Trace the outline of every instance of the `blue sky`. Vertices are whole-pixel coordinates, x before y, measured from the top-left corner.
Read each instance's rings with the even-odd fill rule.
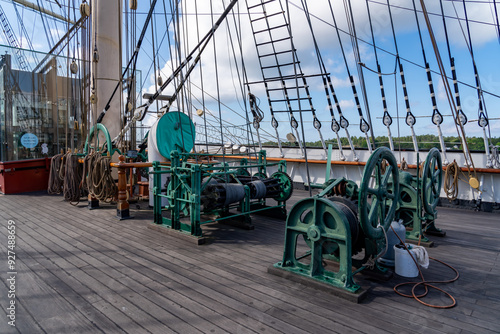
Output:
[[[199,67],[192,74],[193,111],[201,107],[201,98],[205,98],[211,123],[218,127],[220,114],[228,127],[245,124],[245,110],[243,98],[239,90],[240,81],[236,74],[241,64],[241,55],[237,52],[235,61],[230,47],[229,34],[236,37],[233,16],[229,16],[229,26],[224,22],[215,35],[216,48],[210,45],[203,54]],[[413,11],[405,10],[413,6],[411,0],[390,0],[399,52],[404,67],[412,113],[418,118],[414,129],[417,134],[436,133],[436,128],[431,121],[432,110],[425,71],[420,67],[424,64]],[[472,46],[483,89],[491,94],[484,94],[486,106],[489,115],[492,135],[496,137],[500,127],[497,109],[498,97],[490,95],[500,95],[500,81],[496,64],[500,47],[492,1],[470,1],[466,2],[467,13],[471,21]],[[321,55],[332,78],[344,115],[351,124],[349,128],[351,135],[361,135],[358,125],[359,120],[342,55],[326,0],[316,0],[307,2],[312,15],[318,17],[312,19],[315,35],[321,50]],[[471,57],[458,21],[466,30],[465,22],[456,19],[464,17],[462,1],[443,1],[452,54],[456,60],[458,80],[475,86]],[[393,72],[395,61],[395,48],[387,9],[386,0],[369,1],[376,46],[386,51],[379,50],[378,55],[383,73]],[[290,0],[291,26],[298,57],[305,75],[319,74],[319,69],[310,32],[306,24],[304,13],[293,5],[301,6],[301,0]],[[223,8],[220,0],[198,2],[196,10],[192,1],[182,1],[183,7],[181,23],[190,29],[182,39],[189,42],[182,54],[187,53],[197,42],[197,24],[201,37],[211,28],[210,1],[213,5],[216,18]],[[19,11],[36,50],[48,51],[50,43],[45,36],[45,29],[49,30],[55,41],[65,32],[66,24],[52,20],[47,21],[44,29],[39,15],[18,5]],[[399,75],[385,75],[384,82],[389,111],[394,120],[391,129],[393,136],[409,134],[409,127],[404,123],[405,109],[402,88]],[[239,8],[241,23],[241,35],[247,74],[251,82],[261,80],[253,39],[249,28],[244,1],[240,1]],[[382,104],[377,75],[364,69],[365,82],[375,135],[386,135],[387,129],[382,123]],[[166,78],[171,72],[172,65],[166,40],[160,45],[166,27],[162,1],[157,1],[154,24],[157,39],[155,43],[159,50],[158,56],[162,77]],[[333,138],[334,134],[330,129],[330,116],[321,82],[310,79],[309,83],[318,117],[323,123],[322,132],[325,139]],[[151,30],[147,31],[137,66],[143,73],[144,91],[153,92],[156,75],[151,72],[152,55]],[[426,3],[445,69],[450,76],[448,55],[441,16],[431,15],[440,13],[439,2],[426,0]],[[442,127],[444,135],[457,135],[453,125],[440,76],[432,74],[439,108],[445,119]],[[371,43],[365,0],[352,0],[354,20],[358,37]],[[476,90],[461,84],[460,89],[463,110],[470,120],[477,119],[478,107]],[[265,114],[261,128],[274,135],[263,86],[252,85],[252,91],[261,101],[261,107]],[[438,73],[438,67],[423,18],[419,13],[419,21],[422,31],[425,51],[432,70]],[[352,51],[351,42],[347,34],[341,33],[342,41],[348,58],[349,70],[356,78],[358,94],[363,98]],[[359,41],[361,61],[369,68],[375,69],[375,59],[372,45]],[[347,32],[346,14],[341,1],[333,1],[335,15],[340,28]],[[20,28],[11,1],[0,1],[18,35]],[[136,33],[140,33],[149,5],[148,1],[139,1]],[[306,140],[311,141],[317,140],[318,136],[311,123],[313,117],[304,113]],[[466,135],[482,136],[482,130],[475,121],[466,125]],[[43,1],[44,6],[66,16],[68,7],[59,8],[54,1]],[[290,128],[286,117],[280,120],[279,136],[283,139]],[[220,106],[208,95],[217,96],[215,81],[216,74],[219,75],[219,93],[224,104]],[[201,95],[201,73],[206,95]],[[193,116],[194,123],[201,124],[203,119]],[[0,38],[0,44],[7,44],[3,34]],[[202,14],[196,22],[195,10]],[[366,109],[362,100],[362,109],[366,118]],[[401,118],[398,126],[396,117],[398,112]],[[215,53],[217,57],[217,74],[215,68]],[[170,3],[166,2],[167,11],[170,12]],[[169,21],[171,17],[169,12],[166,16]],[[124,56],[124,64],[129,60]],[[171,92],[170,86],[165,93]],[[223,0],[225,6],[229,0]]]

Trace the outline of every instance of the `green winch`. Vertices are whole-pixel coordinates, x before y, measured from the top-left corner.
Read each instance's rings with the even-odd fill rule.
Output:
[[[282,260],[274,265],[275,268],[339,288],[355,294],[360,292],[360,286],[354,282],[354,275],[361,270],[384,276],[389,272],[377,263],[377,259],[385,252],[386,242],[385,234],[394,218],[399,198],[399,174],[396,160],[389,148],[381,147],[374,151],[365,167],[362,180],[359,188],[351,181],[341,178],[331,181],[319,195],[299,201],[291,209],[286,222],[285,246]],[[326,261],[333,261],[336,265],[325,265]],[[333,192],[340,194],[332,196]]]

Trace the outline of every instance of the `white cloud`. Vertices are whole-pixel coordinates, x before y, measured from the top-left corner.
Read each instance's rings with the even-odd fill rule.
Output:
[[[215,34],[216,51],[210,43],[203,53],[200,63],[190,76],[194,108],[199,107],[202,96],[200,88],[203,84],[207,106],[218,116],[218,111],[213,98],[219,94],[221,100],[243,113],[239,80],[236,74],[236,62],[242,79],[240,47],[236,45],[236,60],[233,55],[227,26],[230,26],[232,39],[236,44],[233,15],[229,15]],[[307,1],[312,18],[314,33],[323,60],[343,109],[355,107],[344,61],[329,8],[326,0]],[[373,29],[377,46],[395,54],[395,48],[387,5],[382,2],[368,2],[364,0],[352,0],[354,18],[357,36],[371,44],[372,36],[367,11],[367,2],[370,8]],[[414,12],[404,9],[413,7],[412,0],[391,0],[395,31],[401,57],[408,59],[419,64],[423,63]],[[321,72],[312,36],[304,12],[293,4],[301,6],[301,1],[289,0],[289,8],[290,12],[293,40],[303,72],[308,75],[315,75]],[[245,2],[239,2],[241,47],[249,82],[261,81],[262,77],[252,33],[250,29]],[[466,45],[456,15],[460,18],[464,17],[462,4],[458,2],[443,1],[453,56],[464,58],[468,66]],[[203,37],[213,25],[211,15],[182,15],[182,25],[190,28],[182,31],[181,44],[185,46],[182,58],[198,43],[198,34]],[[416,113],[426,114],[429,110],[418,104],[424,99],[429,102],[428,88],[411,77],[418,76],[425,81],[425,72],[405,63],[405,73],[409,88],[409,98]],[[427,0],[426,4],[439,45],[445,68],[449,73],[442,18],[435,15],[441,11],[438,1]],[[494,26],[470,22],[475,49],[497,38]],[[469,19],[489,23],[493,23],[489,4],[467,2],[467,12]],[[329,118],[329,114],[324,105],[324,90],[321,82],[307,79],[313,92],[319,92],[318,97],[313,100],[323,119]],[[360,93],[359,83],[353,55],[351,40],[345,33],[340,32],[350,72],[355,78]],[[362,62],[371,69],[375,69],[375,54],[372,46],[360,41],[358,45]],[[447,114],[447,99],[441,79],[437,75],[433,75],[440,112]],[[345,9],[342,1],[332,1],[337,24],[343,31],[348,32]],[[418,15],[428,59],[435,70],[434,57],[422,13]],[[384,76],[389,110],[395,111],[394,76]],[[261,100],[261,107],[266,115],[266,121],[270,120],[264,85],[252,84],[251,89]],[[394,56],[379,50],[378,55],[384,74],[394,70]],[[380,92],[376,78],[368,89],[368,100],[380,104]],[[483,79],[483,89],[498,91],[500,85],[494,74]],[[246,120],[223,107],[223,120],[241,124]],[[442,128],[444,133],[451,135],[456,132],[452,119],[447,116]],[[436,131],[430,119],[424,118],[417,123],[422,131]],[[198,13],[211,14],[210,1],[196,2]],[[225,9],[221,1],[214,1],[214,20]],[[171,61],[162,64],[162,75],[164,79],[172,73]],[[184,2],[183,14],[195,14],[194,2]],[[398,76],[396,76],[399,106],[403,105],[403,96]],[[153,93],[156,74],[150,74],[148,91]],[[353,124],[357,121],[357,113],[348,113]],[[273,11],[272,5],[278,5],[280,1],[275,1],[267,7],[269,13]],[[284,116],[280,121],[280,128],[289,121]],[[173,86],[169,86],[163,94],[173,93]],[[286,37],[278,32],[275,38]],[[216,76],[218,76],[219,91],[217,91]],[[461,88],[464,100],[467,92]],[[365,77],[375,75],[366,71]],[[461,73],[466,73],[471,69],[463,70],[461,66]],[[470,131],[477,132],[473,124]],[[419,1],[415,2],[420,11]],[[226,6],[230,1],[224,0]],[[401,125],[405,126],[403,117]],[[217,60],[217,74],[215,65]]]
[[[340,100],[339,103],[342,108],[351,108],[355,106],[354,100]]]

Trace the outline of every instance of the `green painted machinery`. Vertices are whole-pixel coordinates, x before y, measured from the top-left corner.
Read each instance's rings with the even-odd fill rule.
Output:
[[[442,165],[440,153],[436,148],[432,148],[429,152],[425,161],[421,178],[419,176],[419,170],[416,177],[405,171],[400,171],[400,193],[398,207],[396,211],[396,220],[401,219],[407,229],[406,238],[408,241],[428,243],[431,241],[423,234],[430,234],[440,236],[444,236],[445,232],[435,226],[435,220],[437,217],[437,212],[436,208],[439,200],[440,191],[442,184]]]
[[[353,276],[360,271],[370,272],[373,274],[384,275],[388,274],[387,269],[380,267],[376,260],[385,252],[386,239],[384,235],[394,218],[399,196],[399,176],[397,163],[391,151],[384,147],[375,150],[366,164],[360,186],[353,186],[353,182],[341,178],[333,181],[318,195],[300,200],[291,209],[286,222],[285,246],[282,260],[274,265],[275,268],[343,289],[351,293],[359,293],[360,286],[355,283]],[[348,196],[330,196],[333,192],[344,190]],[[325,261],[335,262],[339,265],[325,266]]]
[[[179,232],[198,238],[203,238],[201,225],[218,221],[223,221],[248,229],[253,229],[250,214],[273,211],[286,218],[286,201],[291,197],[293,190],[292,181],[286,172],[286,162],[267,163],[265,151],[259,152],[256,161],[252,162],[240,155],[225,154],[224,159],[238,158],[241,163],[230,167],[227,163],[221,163],[208,160],[209,155],[205,154],[181,153],[175,150],[170,153],[170,166],[157,162],[153,163],[154,186],[153,190],[154,198],[154,223]],[[162,193],[161,174],[170,174],[170,181],[165,193]],[[267,172],[268,167],[277,167],[277,171],[268,177]],[[269,198],[276,200],[276,205],[267,206],[265,201]],[[167,198],[169,204],[165,206],[161,205],[161,197]],[[252,171],[256,171],[252,177]]]
[[[102,123],[98,123],[92,127],[87,137],[82,155],[85,156],[89,154],[92,149],[97,152],[101,152],[104,156],[105,155],[113,156],[115,152],[121,153],[117,148],[113,146],[109,133],[106,127]],[[100,144],[101,138],[100,133],[106,142],[104,143]],[[92,144],[94,141],[95,145]]]

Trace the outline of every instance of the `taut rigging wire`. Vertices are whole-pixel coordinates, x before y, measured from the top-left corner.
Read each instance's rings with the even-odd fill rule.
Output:
[[[372,41],[374,52],[377,68],[377,72],[372,71],[378,74],[380,88],[383,108],[383,124],[387,127],[388,133],[388,137],[390,148],[394,152],[394,146],[391,133],[390,126],[392,123],[392,118],[388,110],[386,98],[385,93],[384,84],[382,75],[381,68],[378,58],[377,49],[375,41],[375,33],[374,35],[372,20],[370,10],[369,2],[367,0],[366,3],[367,11],[368,15],[368,19],[370,26],[370,30],[372,38]],[[395,74],[396,68],[393,74]],[[369,68],[365,67],[371,71]]]
[[[416,122],[416,119],[411,111],[409,99],[406,84],[404,72],[403,65],[400,60],[396,35],[394,27],[394,22],[391,7],[388,0],[387,1],[387,5],[391,26],[392,33],[395,47],[396,55],[396,60],[399,65],[400,74],[401,82],[403,88],[403,92],[405,101],[406,111],[406,116],[405,123],[410,127],[412,134],[412,138],[415,152],[419,151],[418,145],[413,127]]]
[[[455,66],[454,59],[451,54],[451,52],[443,6],[442,0],[440,0],[440,6],[443,18],[443,23],[446,40],[446,42],[449,58],[451,68],[455,94],[455,100],[453,100],[452,94],[447,82],[444,68],[441,60],[432,29],[425,7],[423,0],[420,0],[426,22],[431,38],[442,76],[443,82],[446,90],[456,129],[462,143],[464,150],[464,156],[468,170],[469,176],[471,178],[471,171],[470,173],[471,164],[474,174],[474,178],[476,173],[473,161],[468,146],[465,134],[464,126],[467,122],[467,117],[463,112],[460,103],[460,99],[459,90]]]
[[[350,35],[350,33],[333,24],[322,19],[314,14],[310,14],[310,16],[327,25],[343,33],[343,34]],[[398,59],[422,69],[425,69],[425,67],[409,59],[405,58],[400,55]],[[378,50],[392,56],[396,57],[396,54],[392,52],[377,46]],[[487,94],[491,96],[496,98],[500,98],[500,95],[494,93],[486,90],[482,90],[483,94]],[[476,87],[465,82],[457,80],[457,82],[467,87],[475,89]],[[373,46],[373,44],[363,39],[358,36],[357,39],[362,42],[370,46]],[[386,3],[381,3],[376,1],[370,0],[366,0],[373,3],[387,5]],[[440,71],[435,71],[431,69],[431,72],[435,74],[441,75]],[[303,11],[303,9],[292,3],[291,5]],[[391,7],[396,8],[401,8],[395,5],[390,5]],[[383,75],[391,75],[394,73],[383,73]],[[470,20],[470,22],[483,23],[478,21]],[[403,8],[409,10],[409,8]],[[422,11],[417,11],[420,13]],[[410,10],[413,12],[413,9]],[[370,70],[369,68],[365,67],[366,68]],[[445,78],[452,79],[447,77]],[[437,15],[438,14],[432,14]]]
[[[486,117],[486,124],[487,122],[487,117],[486,106],[484,103],[484,101],[481,88],[481,84],[476,64],[474,56],[471,36],[465,0],[463,0],[463,5],[466,25],[468,37],[468,43],[466,39],[466,43],[471,57],[475,77],[476,87],[478,98],[478,118]],[[453,3],[453,5],[456,13],[456,9]],[[462,27],[460,23],[461,29]],[[463,33],[463,28],[462,31]]]
[[[145,113],[149,107],[158,97],[163,91],[177,76],[181,72],[183,68],[187,66],[190,61],[193,60],[193,63],[190,66],[185,75],[187,78],[199,61],[201,57],[201,54],[208,44],[213,36],[215,32],[234,6],[238,0],[233,0],[226,8],[224,12],[214,24],[210,30],[192,50],[180,64],[160,87],[148,100],[143,106]],[[177,85],[177,93],[182,87],[184,80]],[[173,96],[169,103],[171,104],[175,98]],[[193,59],[194,55],[198,51],[197,56]]]
[[[243,58],[243,49],[241,37],[241,22],[239,12],[239,7],[237,7],[238,15],[234,15],[233,16],[233,20],[234,26],[237,32],[240,34],[236,33],[239,50],[239,53],[241,61],[241,75],[236,59],[237,59],[230,28],[228,23],[227,28],[231,45],[231,47],[236,68],[237,72],[237,76],[240,83],[241,95],[244,102],[245,117],[247,128],[247,144],[253,143],[251,144],[255,147],[255,143],[252,130],[251,129],[248,108],[245,97],[245,87],[242,82],[242,77],[247,82],[248,82],[244,59]],[[264,116],[262,112],[260,122]],[[238,22],[236,22],[236,16],[238,17]],[[260,144],[260,140],[259,138],[259,146]],[[250,94],[250,92],[247,93]]]
[[[457,131],[462,141],[462,143],[467,150],[464,149],[464,157],[467,163],[467,166],[470,179],[471,177],[471,164],[475,176],[476,173],[473,161],[467,146],[467,143],[465,139],[465,132],[462,123],[458,121],[458,110],[452,95],[451,89],[449,85],[442,60],[439,51],[430,21],[429,17],[428,17],[425,5],[424,0],[420,0],[420,2],[426,23],[432,43],[437,62],[440,70],[441,76],[446,93],[451,112],[454,118],[454,123]],[[450,54],[449,54],[451,59],[451,52]]]
[[[312,197],[311,179],[310,175],[308,158],[307,154],[305,132],[304,128],[304,124],[302,112],[299,112],[300,124],[301,128],[302,138],[304,148],[303,152],[305,161],[307,182],[308,186],[309,196]],[[300,64],[296,58],[295,46],[292,39],[289,40],[292,42],[292,51],[294,66],[294,72],[296,84],[296,91],[299,106],[299,110],[302,110],[301,106],[301,101],[299,91],[298,76],[297,71],[297,67],[302,75],[302,71],[300,67]],[[324,149],[326,149],[323,138],[320,131],[321,123],[317,120],[307,85],[304,77],[302,77],[304,86],[308,99],[313,117],[314,117],[315,127],[318,131]],[[291,37],[291,25],[289,5],[287,0],[286,5],[288,16],[289,27],[288,28]],[[298,142],[301,139],[297,138]],[[319,126],[315,125],[319,123]],[[291,114],[293,118],[293,114],[291,113]]]
[[[153,75],[155,91],[156,90],[158,89],[158,81],[156,75],[157,55],[157,53],[155,47],[155,22],[154,18],[152,19],[151,30],[152,43],[153,55],[153,66],[154,72],[153,70],[154,75]],[[158,103],[158,101],[156,101],[156,106],[157,110],[159,110]],[[150,1],[150,7],[151,5],[151,0]],[[127,98],[127,102],[129,101]],[[131,91],[131,89],[128,90]]]
[[[279,124],[274,114],[274,110],[271,101],[268,82],[265,79],[263,82],[265,88],[269,111],[271,116],[271,125],[274,129],[276,134],[276,138],[280,152],[281,157],[284,157],[283,153],[281,141],[278,130]],[[250,10],[247,10],[248,18],[251,24],[250,25],[252,32],[253,39],[256,46],[257,52],[259,52],[258,42],[256,36],[256,31],[253,24],[252,14]],[[264,13],[263,19],[264,17],[266,24],[267,29],[269,32],[269,23],[266,17],[265,3],[261,3]],[[262,71],[263,66],[262,57],[258,57],[259,64]],[[274,55],[276,52],[274,43],[270,43]],[[248,0],[246,0],[246,4],[247,8],[251,8],[248,3]],[[270,34],[269,38],[272,40],[272,36]],[[262,72],[263,80],[264,78],[264,72]],[[277,71],[280,71],[279,66]],[[248,79],[247,82],[248,85]]]
[[[355,88],[353,78],[350,74],[349,67],[347,63],[347,59],[345,53],[340,35],[340,30],[338,27],[331,2],[330,0],[329,1],[329,7],[330,11],[333,21],[339,43],[348,75],[350,79],[352,89],[354,94]],[[339,113],[340,123],[340,127],[344,129],[346,133],[349,143],[351,150],[353,153],[355,162],[359,160],[357,155],[353,144],[347,128],[348,128],[349,124],[348,120],[343,116],[340,109],[339,104],[337,104],[338,108],[337,109]]]
[[[491,139],[491,130],[489,124],[487,111],[480,80],[474,56],[471,36],[465,0],[464,0],[463,5],[466,22],[467,31],[468,37],[468,47],[471,57],[475,77],[476,87],[478,99],[478,125],[482,128],[484,132],[485,150],[486,151],[488,160],[485,167],[491,167],[492,165],[489,152],[489,147]],[[488,137],[486,137],[486,130],[485,132],[487,126],[488,130]],[[462,31],[463,32],[462,26],[460,24]],[[456,9],[454,5],[455,11],[456,13]]]
[[[139,51],[141,47],[143,39],[152,16],[157,0],[153,0],[152,4],[145,22],[140,36],[133,54],[123,72],[117,84],[105,106],[104,109],[99,116],[96,123],[100,123],[108,109],[110,108],[110,104],[119,87],[131,64],[133,63],[132,73],[130,82],[133,82],[134,80],[136,69],[136,65]],[[130,100],[130,93],[131,95],[130,88],[127,97],[127,105]]]
[[[357,70],[364,102],[366,114],[368,119],[368,124],[362,116],[360,122],[360,128],[361,132],[365,134],[368,147],[370,154],[372,151],[372,146],[369,139],[368,135],[368,131],[370,131],[371,137],[374,145],[375,145],[375,141],[368,100],[368,96],[366,90],[366,86],[364,78],[363,70],[359,49],[357,35],[354,21],[354,17],[352,9],[351,0],[344,0],[344,9],[346,13],[346,16],[349,29],[352,33],[351,34],[351,41],[352,47],[356,62],[356,68]],[[361,113],[361,108],[357,100],[358,109]]]
[[[497,34],[499,42],[500,44],[500,24],[498,16],[496,1],[497,0],[493,0],[494,11],[495,15],[496,25],[497,30]]]
[[[448,164],[446,153],[446,148],[444,142],[440,125],[442,124],[443,120],[442,114],[438,111],[437,104],[432,77],[432,76],[429,64],[427,60],[426,53],[424,47],[423,40],[416,7],[415,0],[412,0],[412,2],[414,9],[416,23],[424,62],[427,76],[428,84],[433,110],[432,117],[432,121],[436,126],[438,130],[438,134],[440,142],[441,147],[441,151],[444,157],[444,165]]]
[[[329,1],[330,13],[331,13],[335,28],[337,36],[341,50],[347,73],[350,81],[351,87],[352,92],[355,99],[355,102],[359,117],[360,121],[360,130],[364,133],[369,130],[370,126],[368,124],[364,119],[362,112],[361,107],[355,85],[354,78],[351,74],[347,60],[347,59],[343,45],[340,35],[339,29],[337,24],[332,5],[330,0]],[[353,33],[349,33],[348,35],[356,38]],[[351,148],[355,155],[354,147],[351,144]],[[341,118],[341,128],[342,126],[342,116]],[[348,123],[344,126],[348,127]],[[371,143],[367,142],[369,145]],[[347,18],[349,23],[348,16]]]
[[[311,15],[306,2],[302,0],[303,7],[311,34],[315,48],[315,50],[321,73],[322,80],[329,109],[331,117],[331,127],[332,131],[336,134],[337,140],[337,144],[340,152],[341,160],[345,160],[345,157],[343,153],[341,141],[338,133],[340,126],[336,119],[334,114],[332,102],[330,97],[330,93],[331,93],[340,116],[342,116],[342,112],[329,74],[324,63],[312,26]]]
[[[220,90],[218,74],[218,68],[216,46],[215,40],[215,36],[214,35],[212,39],[213,43],[214,61],[215,69],[215,77],[217,96],[217,101],[220,101]],[[218,111],[220,122],[220,128],[221,144],[225,143],[224,142],[222,123],[222,112],[220,103],[218,103]],[[212,25],[214,24],[213,17],[213,11],[212,0],[210,0],[211,15]],[[225,163],[225,153],[223,150],[223,163]]]
[[[305,78],[303,75],[302,69],[300,63],[296,58],[295,46],[291,38],[292,48],[295,51],[292,53],[294,62],[294,70],[296,85],[296,93],[298,98],[299,110],[303,109],[300,107],[301,103],[300,93],[299,91],[300,89],[297,77],[298,77],[298,72],[300,72],[300,76],[302,76],[302,84],[304,89],[307,96],[307,100],[313,117],[313,126],[317,131],[323,148],[326,152],[326,146],[321,131],[321,123],[317,117],[308,86]],[[317,45],[310,20],[308,18],[308,21],[311,32],[312,37],[316,48],[316,52],[318,55],[318,49]],[[291,24],[290,13],[287,2],[287,7],[288,19],[290,30],[290,36],[291,34]],[[306,17],[309,11],[307,7],[307,3],[303,1],[302,2],[306,13]],[[302,117],[302,113],[300,113],[301,123],[303,123]],[[303,138],[304,148],[306,144],[305,138]],[[306,155],[306,153],[303,154]]]
[[[200,61],[199,74],[200,74],[201,96],[202,101],[201,103],[203,110],[203,118],[205,134],[205,139],[206,137],[205,144],[206,151],[208,154],[209,149],[208,144],[208,137],[207,120],[206,116],[205,99],[205,95],[204,84],[202,67],[201,60]],[[200,40],[200,31],[198,15],[198,8],[196,0],[194,3],[195,8],[196,30],[197,37],[198,43]]]

